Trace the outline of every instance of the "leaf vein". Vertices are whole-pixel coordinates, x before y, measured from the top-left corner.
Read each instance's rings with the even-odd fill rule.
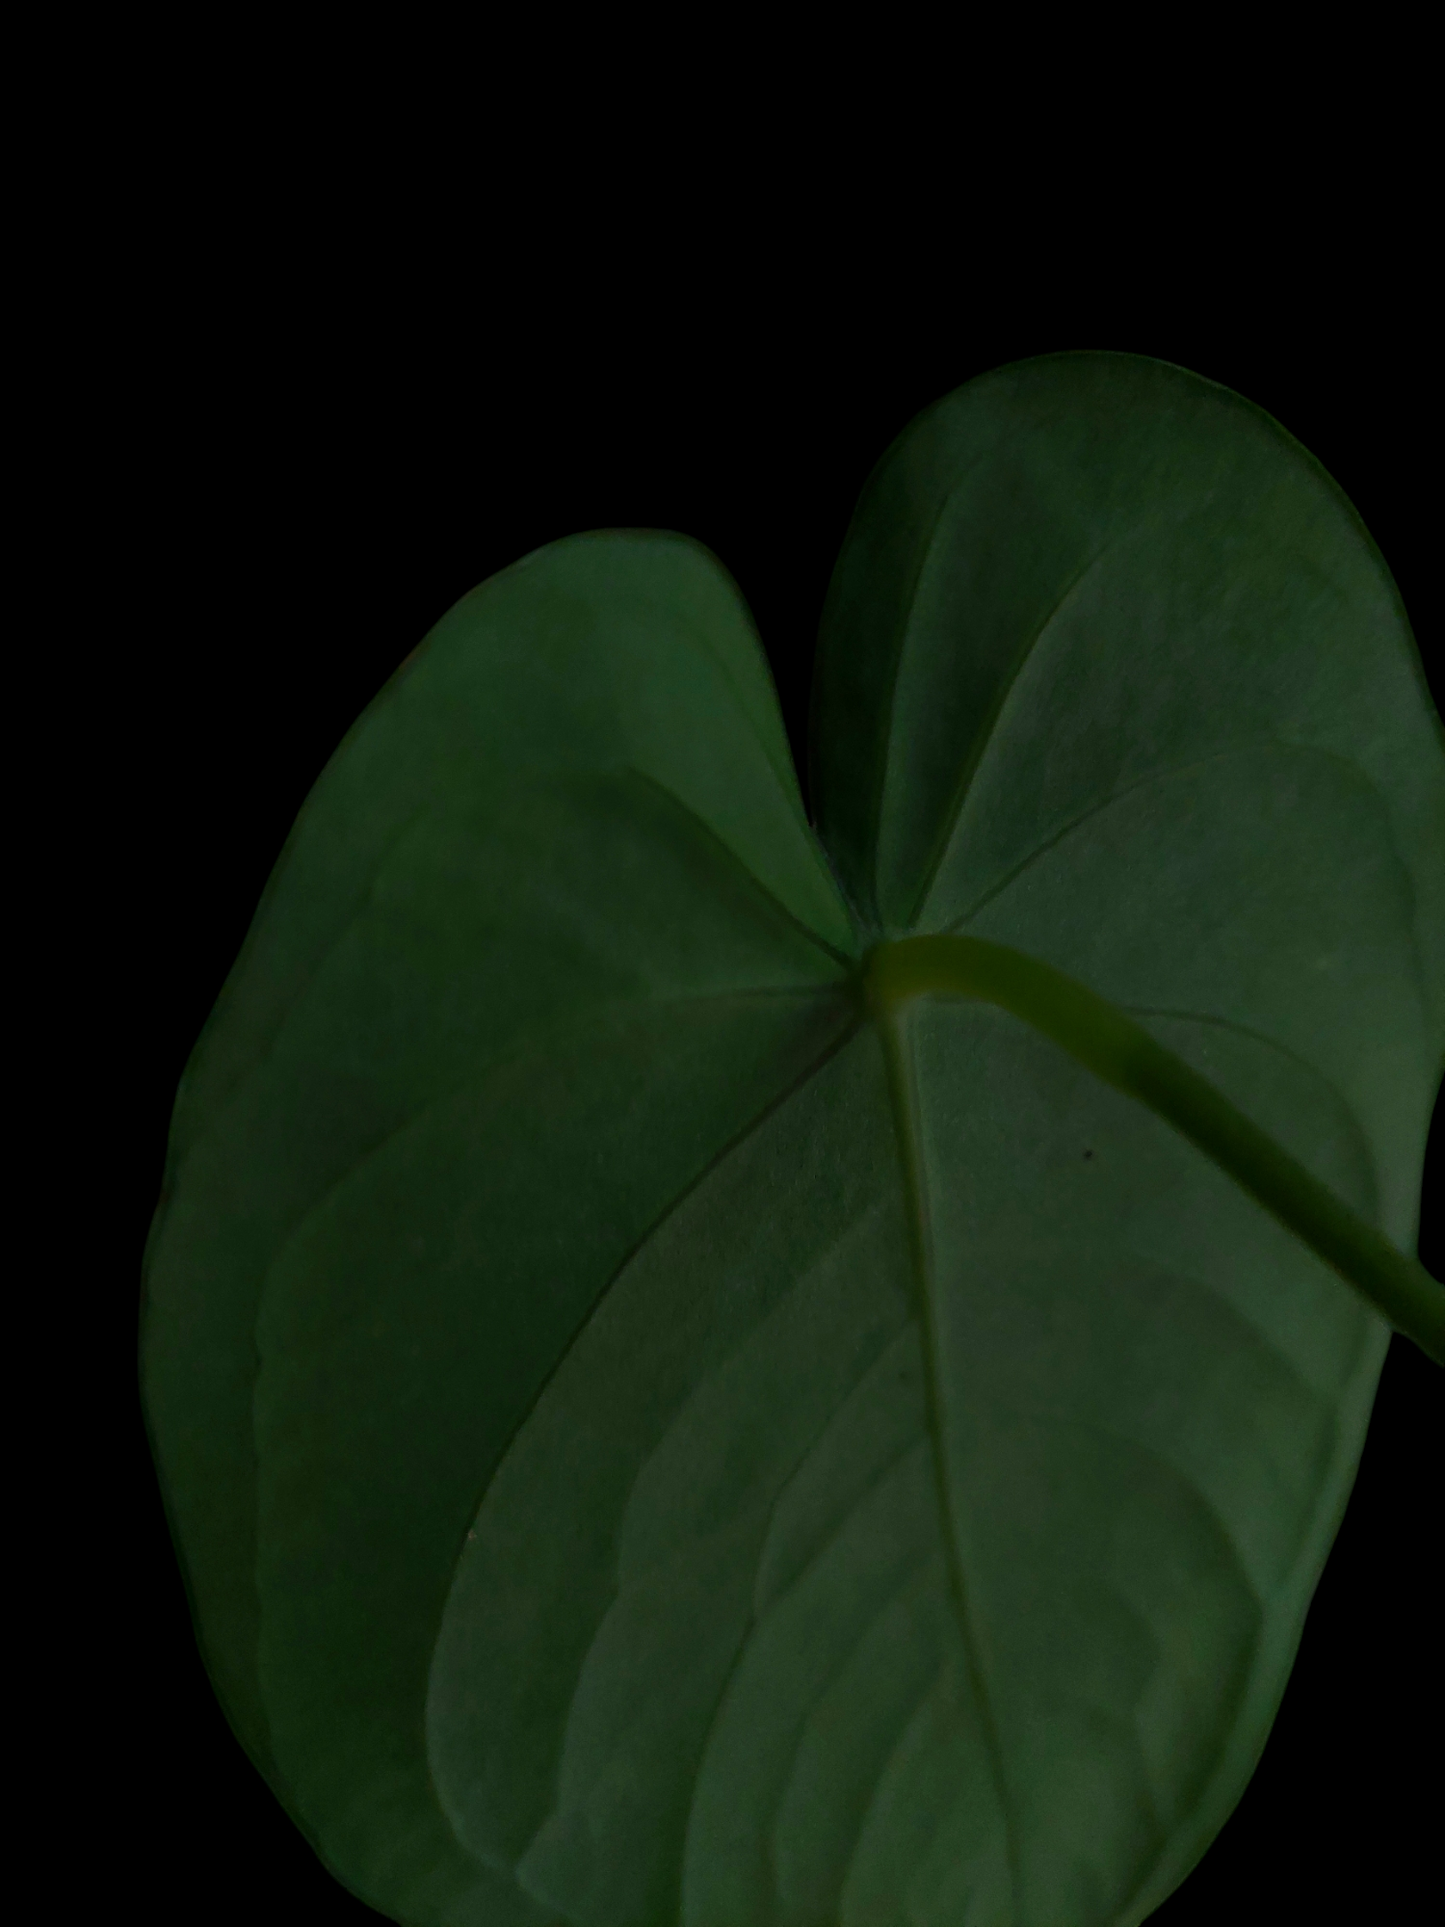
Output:
[[[919,1722],[926,1716],[931,1701],[946,1671],[948,1662],[943,1659],[908,1707],[900,1728],[875,1775],[863,1813],[859,1820],[852,1850],[845,1865],[839,1887],[839,1910],[841,1918],[845,1898],[866,1834],[883,1787],[896,1761],[910,1740]],[[946,1817],[947,1809],[938,1824]]]
[[[768,1863],[773,1893],[778,1902],[783,1902],[779,1861],[780,1844],[779,1837],[784,1809],[796,1775],[801,1754],[820,1704],[846,1669],[876,1624],[926,1569],[936,1554],[931,1550],[916,1553],[906,1562],[903,1570],[882,1596],[868,1608],[863,1619],[824,1677],[799,1723],[775,1803],[773,1824],[769,1832]]]
[[[921,886],[915,897],[910,924],[915,926],[953,841],[970,792],[992,744],[999,723],[1018,682],[1040,643],[1072,596],[1108,555],[1149,520],[1143,518],[1110,536],[1073,574],[1030,639],[1019,647],[956,782],[953,797],[939,828]]]
[[[946,1564],[968,1668],[979,1705],[991,1773],[1003,1823],[1011,1891],[1015,1897],[1022,1890],[1016,1832],[1010,1808],[999,1727],[984,1660],[981,1633],[974,1619],[944,1453],[942,1408],[943,1390],[933,1286],[932,1251],[917,1118],[918,1103],[916,1067],[896,1013],[880,1013],[892,1092],[905,1190],[908,1198],[913,1262],[920,1304],[920,1322],[924,1343],[928,1419],[939,1508],[948,1555]]]

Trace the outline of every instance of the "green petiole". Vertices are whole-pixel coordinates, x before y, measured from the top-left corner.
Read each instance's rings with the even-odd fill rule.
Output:
[[[967,997],[991,1002],[1032,1025],[1108,1084],[1147,1105],[1194,1144],[1314,1251],[1437,1364],[1445,1365],[1445,1288],[1342,1201],[1207,1081],[1109,1002],[1042,961],[1006,946],[967,937],[938,935],[879,944],[864,965],[864,987],[871,1004],[884,1018],[905,1000],[920,995]]]

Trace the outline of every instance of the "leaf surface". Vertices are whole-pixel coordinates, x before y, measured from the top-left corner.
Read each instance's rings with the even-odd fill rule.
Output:
[[[1413,1252],[1423,1147],[1445,1047],[1445,756],[1394,585],[1349,505],[1303,450],[1239,397],[1162,363],[1090,354],[1023,363],[970,384],[913,423],[864,489],[824,610],[811,745],[820,842],[805,823],[766,667],[741,599],[709,555],[679,538],[619,531],[554,543],[461,602],[355,728],[308,801],[182,1088],[149,1264],[142,1368],[152,1440],[204,1652],[234,1726],[333,1869],[365,1899],[419,1927],[1135,1927],[1182,1879],[1237,1801],[1266,1737],[1355,1472],[1389,1328],[1357,1291],[1161,1113],[1105,1082],[1011,1010],[928,994],[870,1004],[859,968],[874,944],[942,933],[988,939],[1045,962],[1127,1014],[1395,1247]]]

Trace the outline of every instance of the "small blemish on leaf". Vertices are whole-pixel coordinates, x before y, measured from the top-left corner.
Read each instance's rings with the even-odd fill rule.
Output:
[[[1091,1148],[1086,1148],[1083,1152],[1083,1156],[1086,1160],[1093,1158],[1093,1152]]]

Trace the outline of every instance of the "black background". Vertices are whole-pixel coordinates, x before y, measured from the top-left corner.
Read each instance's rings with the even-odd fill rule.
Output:
[[[97,489],[122,552],[116,591],[91,602],[118,743],[100,821],[129,968],[101,986],[121,1041],[113,1084],[119,1181],[110,1268],[119,1275],[116,1520],[126,1548],[127,1646],[106,1687],[117,1765],[109,1780],[123,1839],[111,1886],[153,1921],[375,1921],[320,1865],[231,1737],[199,1663],[130,1375],[136,1290],[176,1083],[299,805],[343,733],[425,631],[467,589],[538,545],[583,528],[640,525],[680,530],[705,542],[732,572],[755,613],[800,762],[815,621],[857,490],[884,448],[920,408],[989,366],[1062,347],[1122,348],[1166,358],[1231,386],[1267,409],[1321,459],[1361,512],[1399,582],[1440,702],[1437,505],[1420,482],[1422,320],[1399,281],[1388,313],[1341,302],[1341,266],[1301,253],[1274,267],[1224,262],[1225,298],[1205,317],[1185,274],[1167,296],[1143,273],[1116,298],[1061,304],[1046,281],[1008,302],[941,269],[909,279],[883,319],[836,260],[745,279],[735,268],[661,276],[619,303],[582,274],[520,311],[510,279],[459,242],[414,276],[408,314],[366,260],[202,265],[157,310],[145,352],[99,377],[116,406]],[[1400,1339],[1391,1346],[1355,1492],[1308,1618],[1299,1657],[1261,1765],[1215,1846],[1155,1919],[1164,1927],[1311,1919],[1406,1920],[1436,1885],[1441,1789],[1440,1589],[1434,1566],[1445,1415],[1440,1373]],[[1427,1188],[1421,1255],[1440,1274],[1442,1222]]]

